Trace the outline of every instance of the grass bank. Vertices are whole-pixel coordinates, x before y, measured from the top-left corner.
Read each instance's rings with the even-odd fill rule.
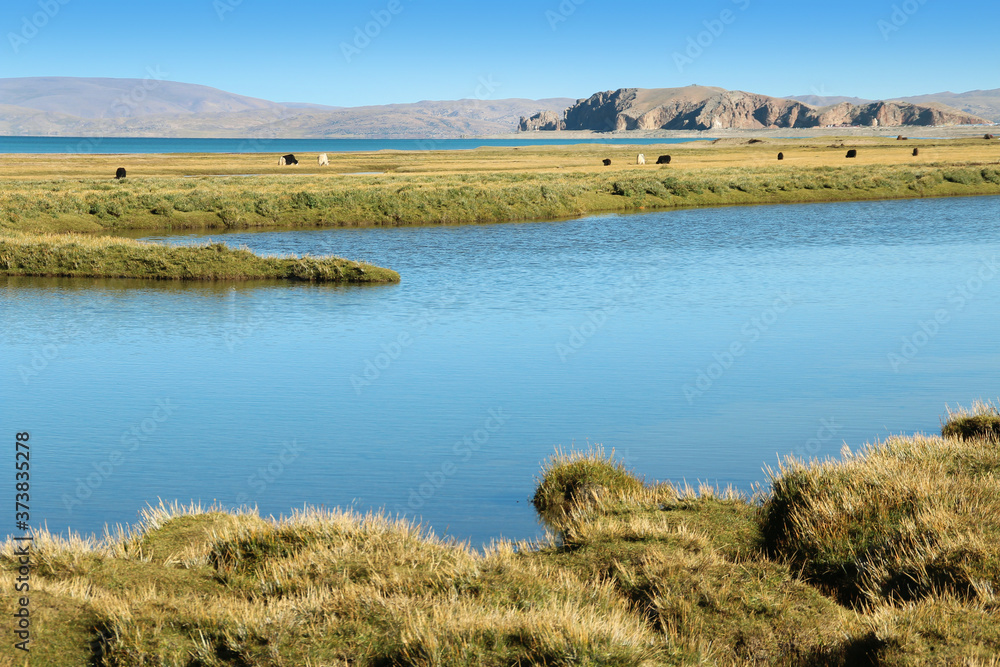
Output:
[[[35,534],[32,600],[36,632],[31,665],[221,665],[247,667],[286,665],[996,665],[1000,649],[1000,448],[992,430],[968,425],[1000,416],[993,405],[953,414],[943,430],[961,426],[965,436],[893,438],[828,462],[787,461],[772,477],[770,489],[751,498],[706,487],[697,490],[641,480],[601,451],[555,455],[545,466],[533,503],[559,536],[551,545],[497,543],[483,553],[440,540],[418,526],[383,516],[309,510],[280,521],[263,520],[255,514],[163,506],[146,512],[141,526],[92,541]],[[0,584],[12,591],[15,575],[12,543],[0,551]],[[15,601],[4,595],[0,612],[11,619]],[[14,656],[7,641],[0,656]]]
[[[501,222],[564,218],[585,214],[709,206],[1000,194],[1000,141],[965,139],[905,141],[856,138],[727,140],[655,146],[547,146],[441,151],[330,154],[330,167],[318,168],[314,156],[302,154],[299,167],[279,167],[272,155],[34,155],[0,164],[0,230],[105,232],[129,229],[152,229],[355,226]],[[129,177],[119,182],[111,178],[117,166],[127,166]],[[671,154],[671,165],[654,165],[659,154]],[[639,151],[647,155],[647,165],[635,165]],[[859,151],[857,159],[844,158],[849,147]],[[605,156],[612,160],[612,167],[601,166]]]
[[[15,232],[0,235],[0,274],[23,276],[121,278],[173,280],[231,280],[274,279],[302,281],[358,283],[386,283],[399,281],[399,274],[388,269],[333,257],[262,257],[244,249],[232,249],[221,243],[192,247],[173,247],[108,236],[91,236],[64,234],[31,234]]]

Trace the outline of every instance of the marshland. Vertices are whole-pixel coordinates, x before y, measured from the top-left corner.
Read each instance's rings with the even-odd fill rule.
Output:
[[[857,165],[824,140],[782,143],[666,147],[671,166],[633,165],[637,151],[655,162],[656,148],[551,148],[403,156],[384,154],[337,156],[328,172],[308,164],[280,170],[269,156],[138,156],[124,182],[110,179],[121,157],[39,156],[5,179],[5,235],[29,247],[39,235],[54,247],[136,246],[103,238],[108,232],[143,237],[164,259],[193,245],[222,256],[244,246],[261,258],[351,256],[343,272],[391,265],[403,282],[363,289],[303,282],[152,281],[6,277],[3,343],[14,373],[0,394],[26,423],[51,423],[50,406],[59,404],[61,420],[39,436],[61,455],[48,466],[38,508],[53,533],[38,532],[35,604],[45,610],[31,664],[809,664],[990,664],[997,652],[995,521],[995,406],[943,414],[941,397],[991,396],[995,386],[997,203],[996,193],[994,144],[924,140],[915,160],[907,142],[860,144]],[[178,412],[144,432],[158,400],[174,397]],[[531,168],[507,173],[486,166],[523,151]],[[52,164],[106,160],[57,178]],[[44,183],[63,208],[35,211]],[[533,481],[539,463],[560,443],[564,448]],[[805,466],[789,455],[839,459]],[[704,208],[720,204],[769,203],[802,205]],[[527,226],[491,223],[546,218],[556,220]],[[132,524],[99,541],[105,524]],[[122,461],[110,458],[138,428]],[[165,215],[155,198],[177,194]],[[263,217],[247,201],[272,202]]]

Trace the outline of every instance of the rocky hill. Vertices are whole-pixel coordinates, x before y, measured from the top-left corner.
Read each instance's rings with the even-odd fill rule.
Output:
[[[628,88],[598,93],[569,107],[561,120],[551,114],[522,118],[519,124],[520,131],[541,130],[587,130],[600,132],[634,130],[679,130],[809,128],[843,125],[881,126],[982,124],[987,120],[940,104],[920,105],[902,101],[855,104],[846,101],[831,106],[817,107],[796,100],[777,98],[752,93],[697,86],[683,88],[661,89]]]

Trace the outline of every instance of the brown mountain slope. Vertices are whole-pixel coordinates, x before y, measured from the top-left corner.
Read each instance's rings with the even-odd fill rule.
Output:
[[[806,128],[845,124],[890,126],[980,124],[984,119],[947,107],[936,105],[930,107],[903,102],[874,102],[858,105],[847,102],[828,107],[816,108],[798,101],[771,97],[747,92],[693,86],[687,88],[650,90],[630,88],[598,93],[566,109],[562,123],[554,123],[552,117],[522,118],[520,125],[521,130],[542,129],[542,123],[549,129],[604,131],[643,130],[678,130]]]
[[[0,135],[23,136],[84,136],[294,138],[302,137],[437,138],[507,134],[515,130],[517,119],[522,115],[546,108],[561,110],[573,100],[558,98],[554,100],[515,100],[435,102],[332,110],[280,107],[276,109],[250,110],[233,113],[195,113],[147,115],[129,118],[86,119],[68,115],[0,104]]]
[[[0,79],[0,133],[11,135],[75,136],[253,137],[450,137],[509,133],[516,129],[519,117],[546,110],[560,112],[575,101],[568,98],[434,101],[367,107],[334,107],[304,103],[282,104],[230,93],[205,86],[166,81],[153,77],[146,79],[120,79],[53,77]]]
[[[0,103],[47,112],[70,115],[85,119],[134,117],[163,114],[229,113],[245,111],[284,108],[281,104],[230,93],[210,87],[155,79],[76,78],[71,77],[0,78]]]
[[[252,137],[454,137],[464,135],[505,134],[515,130],[519,117],[546,110],[560,112],[574,102],[570,98],[433,101],[391,105],[346,108],[303,103],[283,104],[234,94],[204,86],[166,81],[157,78],[135,79],[38,77],[0,79],[0,133],[8,135],[77,136]]]

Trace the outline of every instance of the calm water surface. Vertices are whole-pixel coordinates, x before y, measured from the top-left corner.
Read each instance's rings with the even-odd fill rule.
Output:
[[[1000,197],[695,210],[547,223],[210,235],[263,253],[334,254],[394,267],[404,276],[401,285],[374,287],[255,284],[176,285],[120,281],[0,279],[3,430],[32,431],[35,515],[54,530],[98,531],[106,523],[133,521],[139,508],[158,499],[258,505],[263,514],[284,514],[304,504],[378,509],[420,517],[438,532],[481,543],[495,537],[527,538],[541,534],[529,501],[541,463],[556,448],[601,443],[649,478],[749,487],[766,479],[761,468],[792,452],[829,456],[891,433],[937,432],[946,406],[1000,396],[1000,275]],[[161,237],[169,243],[202,243],[208,236]]]

